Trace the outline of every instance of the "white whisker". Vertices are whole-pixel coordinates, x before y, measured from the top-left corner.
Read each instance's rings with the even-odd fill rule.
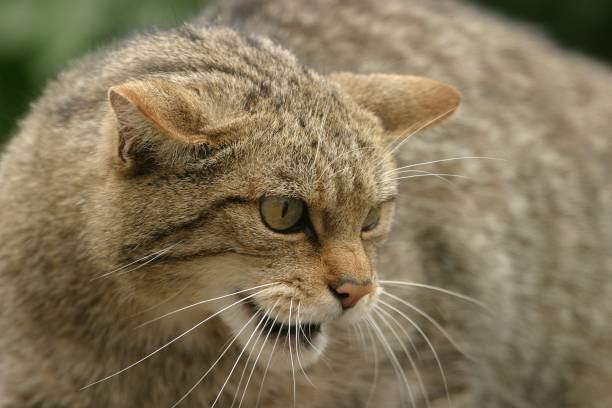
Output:
[[[140,262],[147,260],[147,261],[135,267],[121,273],[122,274],[128,273],[136,270],[158,259],[167,253],[176,246],[183,241],[179,241],[167,247],[145,256],[129,263],[123,266],[109,272],[102,274],[91,279],[92,282],[98,279],[104,278],[112,274],[122,271],[127,268]]]
[[[410,339],[410,338],[401,325],[390,313],[380,307],[381,306],[376,305],[374,310],[389,329],[399,344],[402,350],[408,359],[409,363],[413,370],[417,378],[417,381],[422,394],[425,399],[427,407],[431,408],[431,402],[426,388],[421,376],[418,368],[409,352],[401,338],[393,328],[391,324],[379,313],[383,313],[400,327],[403,331],[406,336]],[[410,340],[411,344],[413,342]]]
[[[307,342],[315,351],[319,353],[319,357],[327,367],[331,369],[331,367],[329,359],[325,356],[322,350],[321,350],[312,343],[309,338],[310,336],[310,326],[309,329],[309,335],[307,336],[303,328],[301,326],[300,329]]]
[[[245,289],[228,294],[205,300],[196,302],[192,304],[167,313],[163,315],[142,323],[135,328],[140,328],[162,319],[169,316],[180,312],[200,305],[229,297],[256,289],[267,287],[280,284],[279,282],[274,282],[272,283],[264,284]],[[257,292],[257,294],[262,293],[264,290]]]
[[[454,111],[454,108],[453,108],[439,115],[428,121],[424,122],[420,125],[413,131],[409,131],[407,135],[402,137],[402,140],[394,147],[389,151],[386,154],[381,162],[382,163],[406,142],[412,136],[416,134],[430,125],[434,123],[438,120],[448,115]]]
[[[413,178],[428,177],[432,176],[438,178],[444,179],[444,177],[450,177],[468,179],[468,177],[466,176],[458,175],[454,174],[438,173],[430,173],[426,174],[419,174],[406,176],[402,176],[394,178],[388,179],[388,181],[396,181],[400,180]]]
[[[404,166],[389,170],[384,173],[386,175],[414,167],[432,164],[451,161],[475,159],[493,160],[504,161],[507,159],[482,156],[466,156],[464,157],[456,157],[417,163]]]
[[[297,317],[297,323],[295,327],[295,333],[296,341],[295,339],[296,349],[296,355],[299,366],[303,374],[307,380],[313,387],[317,388],[311,380],[307,373],[305,371],[301,361],[300,354],[299,334],[298,331],[300,328],[303,333],[303,329],[301,328],[300,309],[301,302],[298,302]]]
[[[419,170],[404,170],[393,174],[393,176],[397,176],[401,174],[406,172],[417,173],[422,173],[417,177],[424,177],[429,176],[434,177],[442,181],[450,186],[458,194],[465,198],[465,196],[459,187],[454,183],[447,177],[462,178],[467,179],[467,177],[461,175],[441,173],[432,173],[427,171]],[[390,178],[386,180],[387,182],[392,181],[400,181],[400,180],[413,177],[414,176],[399,176],[401,177]]]
[[[173,404],[171,408],[174,408],[180,404],[207,376],[216,366],[240,335],[257,316],[259,312],[253,315],[243,326],[228,345],[224,348],[220,355],[204,374],[187,392],[180,400]]]
[[[412,407],[416,407],[415,399],[411,388],[403,370],[396,356],[384,335],[382,331],[375,322],[373,318],[368,318],[368,321],[371,325],[384,348],[388,356],[391,360],[393,366],[397,377],[402,380],[408,392]],[[400,398],[404,401],[403,394],[403,389],[404,388],[400,387]]]
[[[198,323],[188,330],[168,342],[134,363],[108,376],[96,381],[89,384],[80,389],[83,390],[96,384],[100,383],[116,376],[124,372],[156,354],[167,347],[193,331],[208,321],[221,313],[226,310],[238,304],[243,302],[247,299],[256,295],[264,291],[262,290],[237,301],[225,307],[203,320]]]
[[[442,379],[447,398],[449,408],[452,406],[450,399],[450,395],[448,387],[448,384],[444,370],[438,355],[433,345],[429,339],[420,327],[411,319],[404,313],[400,310],[379,298],[379,303],[386,306],[397,313],[405,319],[416,329],[426,342],[428,346],[432,352],[435,360],[438,366]]]
[[[280,312],[276,314],[276,315],[268,330],[261,347],[255,360],[253,364],[244,389],[238,408],[241,407],[246,394],[247,389],[255,369],[258,361],[264,349],[273,328],[280,314]],[[275,303],[270,310],[270,314],[274,310],[279,303],[280,299],[278,299]]]
[[[406,339],[410,345],[410,347],[415,355],[421,361],[421,357],[417,347],[416,346],[410,335],[407,331],[402,325],[398,323],[396,319],[386,311],[384,309],[380,309],[380,311],[385,312],[399,328],[400,328],[402,332],[406,337]],[[376,304],[375,307],[379,307]]]
[[[256,408],[260,405],[259,404],[263,388],[265,381],[271,362],[273,358],[274,354],[280,335],[280,330],[279,330],[275,339],[272,350],[268,359],[268,361],[261,381],[256,404]]]
[[[230,408],[233,408],[236,401],[241,388],[243,379],[244,379],[244,375],[248,367],[250,360],[249,362],[248,356],[247,358],[244,362],[244,366],[242,369],[242,375],[241,375],[234,394]],[[253,346],[254,348],[256,345],[256,341]]]
[[[483,303],[474,298],[446,289],[426,284],[413,282],[409,282],[390,280],[379,280],[379,283],[383,285],[400,286],[423,288],[435,291],[449,295],[463,300],[476,305],[490,313],[492,311]]]
[[[210,408],[214,408],[214,407],[220,398],[225,387],[229,381],[232,375],[242,356],[246,350],[256,332],[258,331],[260,325],[265,321],[266,317],[265,315],[258,311],[253,315],[263,314],[259,321],[243,347],[230,371],[217,395]],[[201,383],[200,379],[189,392],[190,392]],[[180,399],[175,405],[170,408],[173,408],[180,403]],[[186,395],[182,397],[183,400],[186,396]]]
[[[257,326],[255,331],[258,331],[258,334],[248,355],[245,362],[245,366],[242,371],[234,396],[232,403],[230,407],[233,407],[236,400],[246,372],[253,353],[254,352],[258,342],[263,333],[263,330],[256,330],[259,326],[267,317],[272,309],[264,310],[262,319]],[[274,306],[278,303],[278,299],[277,301]],[[246,393],[246,387],[245,390]]]
[[[366,325],[373,355],[373,359],[374,371],[372,383],[370,387],[370,391],[368,397],[365,408],[368,408],[373,397],[374,397],[374,393],[377,385],[379,374],[379,368],[378,363],[379,365],[378,351],[376,346],[374,337],[372,333],[372,328],[368,325]]]
[[[399,297],[389,293],[383,290],[381,293],[392,298],[408,307],[413,310],[426,319],[440,331],[444,336],[451,344],[454,348],[466,357],[472,360],[475,360],[465,352],[451,336],[439,323],[428,314],[421,309]]]
[[[361,329],[359,325],[359,321],[351,326],[355,335],[355,337],[359,339],[361,346],[361,350],[364,356],[366,356],[366,343],[365,338]]]
[[[401,170],[387,175],[387,177],[391,176],[395,176],[400,174],[411,173],[417,173],[424,174],[441,177],[445,176],[449,177],[468,178],[467,176],[457,175],[459,174],[453,174],[435,173],[424,170],[411,169],[407,169],[405,170]]]
[[[293,298],[290,302],[288,325],[287,336],[288,334],[288,342],[290,358],[292,371],[293,387],[293,407],[296,408],[296,384],[295,371],[292,351],[291,344],[291,322],[292,310]]]

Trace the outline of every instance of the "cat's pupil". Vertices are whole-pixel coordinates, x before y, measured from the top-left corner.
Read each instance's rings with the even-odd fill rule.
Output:
[[[304,201],[298,199],[285,197],[268,197],[261,200],[260,206],[260,210],[262,221],[267,227],[276,232],[287,233],[292,233],[304,230],[306,213]]]

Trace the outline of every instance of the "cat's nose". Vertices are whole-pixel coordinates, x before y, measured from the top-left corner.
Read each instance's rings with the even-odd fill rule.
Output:
[[[371,293],[373,289],[373,286],[370,280],[363,282],[344,282],[337,285],[329,285],[330,289],[334,295],[340,302],[343,308],[344,309],[348,309],[354,306],[365,296]]]

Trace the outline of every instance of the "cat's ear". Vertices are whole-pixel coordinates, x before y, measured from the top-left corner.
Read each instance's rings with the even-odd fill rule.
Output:
[[[347,73],[331,74],[328,78],[339,85],[343,91],[350,95],[353,100],[379,117],[386,131],[393,137],[405,136],[417,131],[436,125],[453,114],[460,104],[460,95],[456,88],[441,82],[422,77],[412,76],[377,74],[363,75]]]
[[[164,80],[155,79],[143,81],[135,81],[112,87],[108,90],[108,99],[114,114],[116,129],[116,153],[124,163],[133,164],[140,159],[150,160],[155,153],[160,157],[160,150],[183,149],[199,145],[216,146],[227,141],[226,135],[230,134],[235,122],[219,117],[211,107],[215,103],[202,97],[202,91]]]

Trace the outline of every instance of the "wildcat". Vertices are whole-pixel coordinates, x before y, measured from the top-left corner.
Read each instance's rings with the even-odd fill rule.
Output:
[[[397,137],[439,123],[455,111],[460,99],[454,87],[422,77],[394,75],[363,76],[344,73],[324,77],[300,64],[295,57],[265,38],[243,36],[229,29],[186,26],[173,31],[147,34],[81,59],[49,85],[4,153],[1,166],[1,317],[2,407],[55,407],[276,406],[349,406],[366,399],[372,366],[361,359],[351,324],[371,312],[380,290],[374,263],[377,249],[390,227],[397,188],[390,144]]]
[[[455,406],[608,406],[610,292],[610,199],[606,104],[610,83],[608,70],[574,57],[460,3],[278,2],[227,2],[210,12],[243,29],[268,35],[298,54],[298,59],[266,38],[241,35],[229,29],[186,27],[169,32],[145,35],[81,59],[48,87],[6,150],[1,163],[0,271],[1,309],[0,400],[3,407],[180,406],[406,406],[447,406],[447,394]],[[455,88],[428,79],[397,74],[428,74],[460,87],[464,107],[450,122],[422,135],[407,136],[437,124],[456,109],[459,97]],[[377,256],[396,211],[393,234]],[[499,66],[513,73],[501,79],[491,74]],[[540,69],[535,53],[542,53],[548,66]],[[363,76],[344,71],[388,73]]]
[[[220,3],[205,16],[247,31],[269,36],[295,53],[300,60],[323,73],[340,71],[402,73],[430,76],[454,84],[463,95],[461,110],[444,127],[411,138],[395,153],[399,166],[457,157],[484,156],[505,160],[463,159],[406,168],[468,177],[450,179],[456,187],[430,176],[401,180],[393,232],[379,256],[379,274],[385,278],[423,282],[472,295],[491,307],[492,319],[476,309],[423,289],[393,292],[439,318],[474,359],[449,356],[442,358],[445,366],[457,366],[457,372],[448,379],[454,395],[469,407],[612,407],[612,219],[611,148],[612,108],[612,76],[608,67],[560,48],[531,28],[512,22],[460,0],[322,1],[235,0]],[[436,348],[450,346],[446,340],[434,341]],[[441,379],[432,377],[427,386],[440,385]]]

